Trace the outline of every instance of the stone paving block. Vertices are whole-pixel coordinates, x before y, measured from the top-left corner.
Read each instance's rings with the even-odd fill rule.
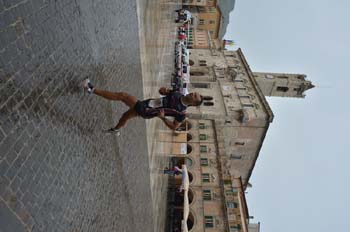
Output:
[[[11,211],[9,207],[0,199],[0,219],[1,231],[6,232],[12,232],[14,231],[19,232],[25,232],[24,226],[23,225],[16,217]]]
[[[0,161],[0,175],[3,176],[6,172],[10,166],[10,164],[6,161],[8,160],[2,159],[2,161]]]
[[[0,0],[0,11],[1,13],[4,9],[4,4],[2,0]]]

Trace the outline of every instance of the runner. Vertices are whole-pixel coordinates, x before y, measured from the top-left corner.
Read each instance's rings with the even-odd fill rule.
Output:
[[[163,87],[159,89],[159,93],[166,96],[164,97],[140,101],[135,97],[123,92],[111,92],[94,88],[89,79],[84,80],[84,90],[90,94],[94,94],[113,101],[121,101],[129,107],[129,109],[122,116],[116,126],[105,131],[109,133],[116,133],[119,137],[120,133],[119,129],[126,125],[127,121],[138,116],[139,116],[145,119],[150,119],[158,116],[165,124],[169,129],[176,130],[180,126],[182,121],[184,121],[186,116],[185,111],[188,106],[199,106],[203,101],[203,96],[196,92],[190,93],[185,96],[179,92],[173,91],[167,88]],[[171,121],[165,117],[168,116],[175,118]]]

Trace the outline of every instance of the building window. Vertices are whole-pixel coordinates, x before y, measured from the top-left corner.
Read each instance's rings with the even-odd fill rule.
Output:
[[[193,162],[190,158],[186,157],[185,158],[185,164],[187,167],[191,167]]]
[[[250,99],[250,96],[248,95],[239,95],[239,98],[244,99]]]
[[[205,227],[208,228],[213,228],[214,226],[214,220],[213,216],[205,216]]]
[[[204,19],[200,19],[199,21],[199,25],[204,25],[204,21],[205,23]]]
[[[201,158],[200,160],[201,166],[209,166],[209,163],[207,158]]]
[[[241,146],[245,145],[245,142],[235,142],[236,147],[237,146]]]
[[[190,154],[192,151],[192,146],[189,144],[187,144],[187,154]]]
[[[215,24],[215,20],[211,20],[210,19],[209,24]]]
[[[202,173],[202,182],[208,183],[209,181],[210,183],[210,175],[207,173]]]
[[[193,83],[191,84],[193,88],[209,88],[210,86],[210,84],[206,83]]]
[[[202,66],[207,66],[206,61],[207,60],[199,60],[199,65]]]
[[[204,102],[203,105],[206,106],[213,106],[215,104],[212,102]]]
[[[207,100],[208,101],[213,100],[213,97],[209,96],[203,96],[203,100]]]
[[[202,193],[203,191],[203,200],[207,200],[208,202],[208,200],[212,200],[212,194],[211,190],[205,189],[203,189]]]
[[[242,230],[241,229],[241,227],[238,223],[237,225],[231,226],[230,227],[230,232],[234,232]]]
[[[193,136],[189,133],[187,133],[187,141],[191,141],[193,138]]]
[[[199,123],[199,129],[206,129],[206,127],[205,123]]]
[[[290,89],[287,87],[278,86],[277,89],[277,91],[282,92],[286,92]]]
[[[233,159],[240,159],[243,157],[241,155],[237,155],[231,154],[230,157],[231,161]]]
[[[242,107],[245,108],[254,108],[254,104],[242,104]]]
[[[228,202],[227,203],[227,207],[232,209],[233,208],[238,208],[238,204],[236,202],[232,202],[230,201]]]
[[[203,145],[200,145],[200,152],[202,153],[206,153],[208,150],[207,146]]]
[[[208,11],[212,13],[216,11],[217,10],[213,7],[209,7],[208,10]]]
[[[283,79],[288,79],[288,77],[286,76],[278,76],[278,78]]]
[[[208,138],[206,134],[200,134],[199,136],[199,140],[207,140],[207,138]]]
[[[233,194],[233,193],[232,189],[225,189],[225,195],[230,196],[234,195]]]
[[[224,179],[224,184],[227,185],[231,185],[232,183],[230,179]]]
[[[204,73],[203,72],[193,71],[195,72],[190,72],[190,75],[197,76],[204,76]]]
[[[240,232],[240,229],[235,228],[231,227],[230,228],[230,232]]]

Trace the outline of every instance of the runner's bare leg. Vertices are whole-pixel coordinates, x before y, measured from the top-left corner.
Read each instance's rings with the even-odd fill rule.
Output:
[[[136,113],[135,109],[131,108],[129,110],[125,112],[119,120],[118,124],[113,128],[117,129],[121,129],[120,128],[125,126],[128,120],[129,120],[138,116],[137,111]]]
[[[106,99],[116,101],[121,101],[125,104],[131,108],[136,104],[137,100],[137,98],[124,92],[112,92],[98,89],[94,89],[93,93]]]

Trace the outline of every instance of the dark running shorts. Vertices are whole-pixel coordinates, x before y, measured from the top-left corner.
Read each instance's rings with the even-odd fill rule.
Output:
[[[144,101],[137,101],[137,102],[134,107],[134,108],[138,115],[145,119],[149,119],[152,118],[157,117],[160,111],[159,112],[159,108],[152,108],[148,107],[148,101],[146,100]],[[161,108],[164,110],[165,116],[169,116],[174,117],[176,121],[181,122],[185,119],[185,113],[183,112],[177,112],[176,110],[168,108]]]
[[[139,115],[143,118],[148,119],[155,117],[159,114],[159,110],[151,108],[148,107],[148,101],[137,101],[137,102],[134,107],[134,108],[138,115]]]

